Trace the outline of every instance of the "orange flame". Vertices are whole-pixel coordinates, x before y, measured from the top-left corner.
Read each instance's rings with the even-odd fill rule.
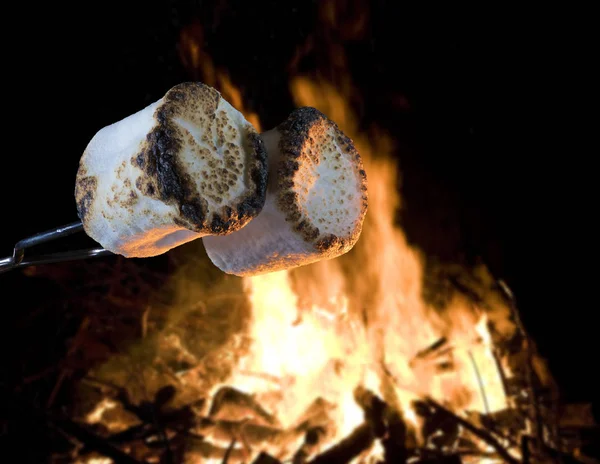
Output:
[[[353,140],[364,161],[369,183],[369,209],[360,241],[348,255],[289,272],[281,272],[244,279],[244,286],[252,305],[251,333],[253,345],[226,383],[251,393],[286,426],[291,426],[316,397],[321,397],[338,406],[333,414],[337,426],[331,444],[363,422],[363,413],[353,398],[354,387],[364,386],[401,410],[407,422],[418,428],[419,420],[411,408],[413,399],[431,397],[460,413],[467,410],[489,412],[506,409],[506,399],[491,344],[486,315],[474,310],[470,302],[456,299],[443,315],[430,308],[422,298],[423,258],[418,250],[410,246],[394,219],[401,202],[398,192],[398,167],[394,157],[394,138],[375,127],[363,132],[352,106],[360,93],[353,86],[347,67],[342,41],[360,37],[366,23],[364,15],[356,19],[343,14],[348,8],[347,2],[322,2],[320,32],[330,44],[329,63],[333,70],[331,79],[294,75],[290,81],[290,90],[296,106],[314,106],[327,115]],[[208,84],[215,87],[260,130],[258,116],[245,108],[240,91],[235,87],[226,71],[216,68],[211,58],[202,49],[202,31],[196,24],[181,33],[182,62]],[[430,359],[418,360],[419,352],[443,337],[447,348]],[[315,39],[311,38],[298,51],[290,68],[292,73],[298,60],[313,48]],[[278,380],[277,387],[263,376],[253,376],[248,373],[261,373]],[[340,27],[335,18],[343,18],[351,27]],[[295,292],[294,287],[302,287],[301,295]],[[446,362],[451,368],[439,368]],[[369,11],[363,6],[357,10]]]
[[[78,461],[74,464],[113,464],[114,462],[112,459],[103,457],[93,457],[95,458],[91,458],[84,462],[80,461]]]
[[[105,412],[116,407],[117,407],[117,403],[113,400],[109,398],[104,398],[97,404],[93,410],[86,415],[86,423],[93,424],[101,422],[103,418]]]
[[[259,131],[261,130],[260,124],[260,120],[257,114],[246,110],[240,91],[232,82],[228,72],[222,69],[216,67],[211,57],[203,50],[202,45],[204,41],[202,28],[198,22],[195,22],[181,30],[179,44],[179,52],[180,58],[183,64],[190,73],[194,80],[199,80],[201,74],[204,83],[219,90],[224,98],[237,109],[242,112],[248,121]]]

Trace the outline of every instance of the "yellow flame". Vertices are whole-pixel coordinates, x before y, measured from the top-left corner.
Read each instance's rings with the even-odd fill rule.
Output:
[[[407,422],[418,428],[419,421],[409,405],[417,397],[430,396],[458,410],[496,411],[505,407],[505,397],[492,351],[486,317],[477,314],[466,301],[456,301],[447,314],[441,317],[427,307],[421,296],[423,265],[419,252],[409,246],[403,233],[394,222],[395,213],[401,202],[397,190],[396,165],[391,155],[393,144],[391,138],[379,131],[375,145],[359,130],[353,112],[337,89],[329,83],[298,76],[290,85],[297,106],[315,106],[329,116],[352,138],[363,158],[369,181],[370,206],[362,236],[352,258],[359,263],[354,272],[342,268],[343,259],[316,264],[302,274],[307,279],[302,283],[318,301],[331,300],[331,296],[318,295],[320,289],[331,294],[331,285],[340,293],[339,297],[356,308],[368,305],[367,316],[370,321],[366,327],[346,305],[340,305],[335,314],[313,303],[308,311],[298,307],[298,297],[290,286],[290,272],[246,278],[245,283],[253,308],[252,336],[254,343],[249,355],[241,362],[244,370],[261,371],[289,380],[277,402],[268,406],[288,426],[314,398],[321,396],[339,405],[335,419],[338,425],[337,439],[365,420],[351,393],[356,385],[367,385],[378,394],[386,380],[379,367],[382,359],[393,380],[393,387],[383,394],[386,400],[399,405]],[[410,363],[420,349],[428,346],[442,335],[450,339],[452,370],[442,373],[434,362],[415,366]],[[230,382],[251,392],[262,392],[261,388],[234,374]],[[327,367],[339,360],[344,368],[334,371]],[[297,323],[299,310],[303,315]]]
[[[198,79],[201,71],[203,82],[208,85],[217,89],[227,101],[239,111],[243,113],[246,119],[259,131],[261,130],[260,121],[258,115],[247,110],[244,105],[240,90],[234,85],[227,71],[216,67],[211,57],[202,49],[203,37],[203,32],[199,23],[195,22],[181,30],[179,44],[179,52],[182,63],[192,75],[194,79]]]
[[[340,425],[338,435],[348,433],[363,420],[363,414],[353,398],[353,387],[362,383],[368,369],[369,357],[365,341],[359,338],[364,335],[350,327],[344,318],[334,317],[327,311],[317,307],[303,315],[302,320],[298,322],[298,298],[291,287],[288,273],[283,271],[246,279],[245,283],[253,309],[251,331],[254,342],[248,355],[242,359],[238,370],[227,382],[262,398],[261,403],[272,410],[285,427],[290,427],[317,397],[334,400],[338,406],[336,413],[336,423]],[[261,372],[280,379],[280,389],[283,394],[270,404],[272,383],[244,375],[239,372]]]
[[[351,104],[360,93],[353,86],[341,40],[357,39],[364,31],[367,14],[353,19],[348,2],[322,1],[319,17],[323,27],[319,30],[330,49],[329,63],[337,80],[293,74],[302,55],[316,47],[314,37],[299,48],[290,67],[290,90],[296,106],[313,106],[327,115],[352,139],[363,160],[368,179],[369,208],[360,240],[348,255],[289,272],[281,272],[243,279],[252,306],[251,347],[226,383],[252,394],[288,428],[316,398],[324,398],[337,406],[332,418],[337,426],[331,442],[347,434],[365,419],[353,396],[354,387],[362,385],[399,409],[407,423],[419,430],[420,420],[410,406],[413,400],[429,396],[459,412],[470,410],[490,412],[506,408],[505,395],[495,359],[486,316],[475,310],[469,301],[456,299],[443,314],[430,309],[422,298],[423,258],[418,250],[410,246],[394,219],[401,204],[397,164],[393,137],[376,127],[364,131]],[[200,74],[206,83],[215,87],[260,130],[259,117],[245,108],[242,95],[225,70],[216,68],[212,60],[201,48],[201,31],[192,28],[181,33],[182,62]],[[445,349],[417,361],[419,352],[442,338],[446,340]],[[279,380],[277,386],[261,377],[247,373],[262,373]],[[358,10],[368,11],[365,5]]]
[[[391,138],[379,131],[375,144],[369,141],[366,134],[359,132],[354,113],[336,87],[329,83],[298,76],[290,84],[297,106],[315,106],[334,120],[354,141],[364,161],[369,183],[369,210],[363,233],[354,253],[358,266],[351,291],[358,306],[365,300],[371,303],[369,314],[371,318],[371,345],[380,344],[377,355],[389,360],[387,367],[402,384],[403,391],[398,392],[400,403],[408,410],[412,394],[432,396],[458,407],[484,410],[478,379],[472,374],[473,366],[466,352],[453,352],[455,365],[453,373],[441,375],[430,364],[415,367],[408,364],[418,350],[429,345],[442,335],[452,338],[453,347],[474,347],[478,360],[477,367],[486,385],[496,387],[487,393],[490,411],[504,408],[504,393],[498,388],[501,384],[494,359],[489,352],[491,342],[485,319],[477,319],[466,302],[458,302],[452,306],[445,317],[440,317],[428,308],[421,297],[423,265],[420,254],[408,245],[403,232],[394,223],[395,214],[400,205],[400,199],[397,193],[396,163],[392,156],[393,144]],[[339,260],[326,263],[330,270],[341,265]],[[476,338],[484,338],[483,348],[476,342]],[[485,354],[479,356],[480,348]]]
[[[103,398],[86,417],[86,423],[92,424],[99,423],[102,419],[105,412],[116,407],[118,403],[109,398]]]
[[[76,461],[76,463],[74,464],[113,464],[114,461],[112,459],[104,457],[94,457],[84,461]]]

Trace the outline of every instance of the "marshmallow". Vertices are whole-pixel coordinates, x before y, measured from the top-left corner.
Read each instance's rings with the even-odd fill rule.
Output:
[[[350,139],[326,116],[314,108],[305,107],[294,110],[286,121],[277,127],[261,135],[267,150],[269,162],[269,179],[265,204],[259,215],[243,228],[226,236],[203,236],[204,246],[211,261],[224,272],[240,276],[250,276],[297,267],[337,257],[349,251],[359,238],[367,208],[367,181],[361,158]]]
[[[128,257],[148,257],[158,255],[194,239],[208,235],[227,235],[242,228],[260,212],[264,204],[267,184],[267,163],[265,145],[254,127],[214,89],[200,83],[182,83],[170,89],[163,98],[134,114],[102,129],[92,138],[81,158],[76,180],[75,195],[78,213],[87,234],[109,251]]]

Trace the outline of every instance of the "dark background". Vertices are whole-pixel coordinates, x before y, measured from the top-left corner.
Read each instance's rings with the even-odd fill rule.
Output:
[[[588,86],[593,59],[586,12],[505,10],[429,11],[417,14],[397,2],[378,0],[369,3],[369,22],[363,38],[346,44],[350,70],[365,102],[360,111],[365,123],[375,122],[397,136],[403,180],[402,195],[406,209],[401,218],[409,239],[439,261],[472,262],[480,257],[515,290],[526,326],[536,339],[568,401],[590,401],[600,389],[592,375],[597,368],[598,331],[594,322],[598,299],[594,218],[595,174],[592,166],[598,150],[590,143],[593,113]],[[172,85],[192,78],[180,62],[177,47],[181,28],[197,20],[203,26],[204,49],[218,65],[227,68],[251,110],[257,113],[266,129],[282,121],[293,107],[286,70],[296,50],[317,28],[317,2],[187,2],[131,4],[29,4],[6,12],[3,45],[3,150],[0,190],[1,231],[0,255],[9,255],[13,243],[30,234],[76,220],[73,192],[78,159],[95,132],[159,99]],[[40,291],[26,277],[1,275],[0,284],[4,296]],[[348,0],[345,10],[350,17],[363,5]],[[397,107],[393,95],[403,95],[409,106]],[[308,70],[320,64],[307,59],[301,64]]]

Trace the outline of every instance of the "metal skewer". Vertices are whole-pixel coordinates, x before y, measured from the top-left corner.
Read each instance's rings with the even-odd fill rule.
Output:
[[[83,231],[83,224],[78,221],[28,237],[16,243],[12,256],[0,259],[0,273],[6,272],[10,270],[34,265],[60,262],[104,256],[112,255],[113,253],[100,247],[47,254],[31,257],[25,256],[25,250],[32,247]]]

